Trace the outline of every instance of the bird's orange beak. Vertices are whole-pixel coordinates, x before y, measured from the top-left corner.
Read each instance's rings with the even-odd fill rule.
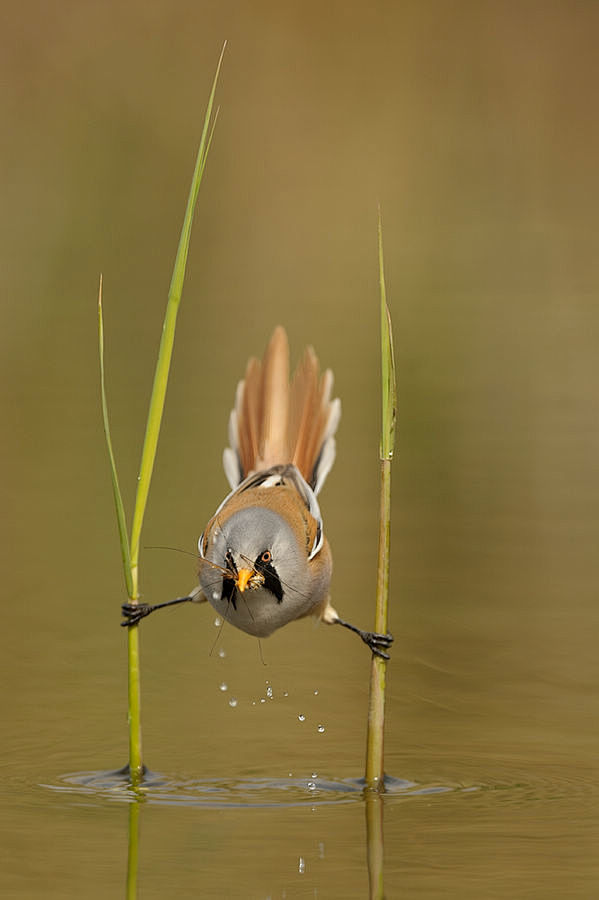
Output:
[[[246,568],[243,568],[238,571],[236,583],[236,586],[240,592],[244,592],[250,580],[254,574],[254,570]]]

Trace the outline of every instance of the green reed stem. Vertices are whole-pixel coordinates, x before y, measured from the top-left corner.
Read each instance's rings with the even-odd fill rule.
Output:
[[[378,249],[380,296],[381,335],[382,401],[382,424],[380,450],[380,505],[375,630],[381,633],[388,633],[388,602],[390,546],[391,488],[391,464],[394,449],[397,408],[395,368],[391,320],[386,298],[381,215],[379,209],[378,226]],[[384,791],[384,731],[386,676],[387,661],[373,654],[371,664],[365,781],[368,790]]]
[[[137,485],[130,540],[127,536],[126,520],[110,435],[104,376],[104,352],[101,283],[99,302],[99,331],[101,386],[104,429],[108,450],[127,592],[132,604],[139,602],[139,557],[141,533],[153,470],[164,407],[175,333],[176,321],[182,293],[194,212],[218,113],[212,118],[215,93],[226,46],[225,42],[218,62],[206,111],[202,133],[169,290],[168,298],[148,414]],[[129,734],[129,768],[133,785],[139,784],[143,776],[141,720],[141,705],[138,626],[128,627],[128,712]]]

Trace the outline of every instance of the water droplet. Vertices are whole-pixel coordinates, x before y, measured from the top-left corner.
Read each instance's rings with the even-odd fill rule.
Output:
[[[312,791],[316,789],[316,785],[314,782],[310,781],[307,784],[308,790]]]
[[[305,861],[303,857],[299,857],[298,870],[299,874],[304,874],[305,870]]]
[[[325,726],[321,724],[319,726],[318,724],[317,731],[320,733],[324,733],[325,731]]]
[[[314,692],[313,692],[316,697],[319,693],[319,690],[317,689],[318,690],[314,690]]]
[[[229,706],[234,708],[235,707],[237,706],[238,702],[236,698],[232,697],[229,701]]]
[[[224,682],[223,682],[219,685],[219,689],[223,692],[227,691],[228,687],[228,685]]]
[[[288,777],[292,777],[293,775],[292,771],[291,773],[290,771],[288,774]]]
[[[263,704],[267,701],[266,700],[265,698],[261,698],[260,701],[261,704]]]
[[[214,621],[214,626],[216,627],[220,627],[222,624],[222,620],[221,618],[217,616]],[[217,599],[218,599],[218,597],[214,598]]]
[[[220,649],[218,653],[219,657],[221,658],[225,658],[226,656],[226,652],[224,649]]]
[[[266,694],[269,699],[271,699],[273,698],[273,690],[271,686],[270,685],[267,687]]]
[[[289,696],[288,691],[284,691],[283,694],[284,697],[288,697]]]
[[[301,714],[298,715],[298,720],[301,722],[305,721],[305,715]]]
[[[319,776],[318,775],[317,773],[312,773],[312,778],[315,779]]]

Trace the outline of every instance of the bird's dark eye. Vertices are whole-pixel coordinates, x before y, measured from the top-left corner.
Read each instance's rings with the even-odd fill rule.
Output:
[[[262,554],[260,558],[260,561],[265,564],[271,563],[272,559],[272,555],[270,551],[269,550],[265,550]]]

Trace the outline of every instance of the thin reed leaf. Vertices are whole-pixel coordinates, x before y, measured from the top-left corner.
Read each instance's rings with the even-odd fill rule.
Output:
[[[381,214],[379,208],[378,227],[378,246],[381,336],[382,414],[380,452],[380,503],[375,630],[385,634],[388,630],[388,599],[390,552],[391,484],[391,463],[394,451],[397,398],[395,368],[391,320],[386,297]],[[386,676],[386,660],[373,654],[371,664],[365,781],[368,790],[384,791],[384,731]]]
[[[378,224],[378,249],[379,271],[381,328],[382,405],[381,454],[381,459],[391,459],[394,451],[397,410],[396,379],[391,317],[387,302],[384,268],[384,262],[381,213],[379,207]]]
[[[118,527],[122,559],[127,592],[130,597],[133,589],[131,576],[130,553],[125,511],[120,489],[110,429],[105,384],[103,312],[102,305],[102,291],[103,287],[102,276],[100,276],[98,300],[98,324],[101,400],[104,431],[109,458],[112,484]]]
[[[177,314],[181,298],[189,247],[194,211],[215,126],[211,122],[216,89],[226,45],[225,41],[218,62],[206,111],[202,133],[174,266],[171,281],[149,408],[141,461],[133,516],[130,551],[134,590],[137,594],[140,539],[154,463],[163,412],[173,348]]]

